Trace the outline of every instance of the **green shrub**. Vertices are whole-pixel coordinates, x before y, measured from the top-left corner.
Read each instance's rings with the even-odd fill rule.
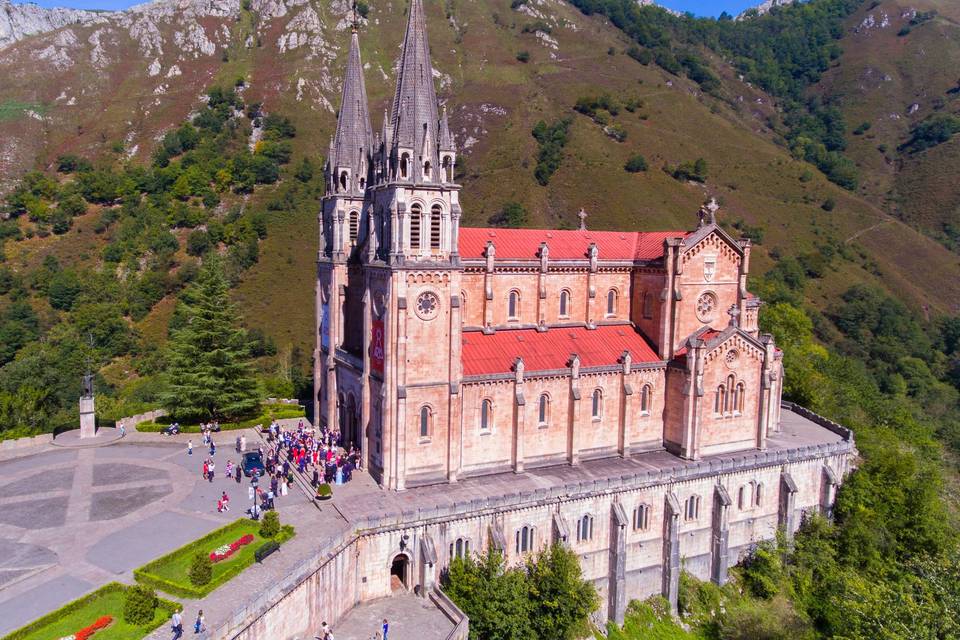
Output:
[[[635,154],[627,160],[624,166],[626,171],[632,173],[636,173],[648,170],[648,165],[643,155],[639,154]]]
[[[692,162],[686,162],[682,163],[673,169],[671,174],[676,180],[683,181],[693,181],[702,183],[706,181],[707,177],[707,165],[706,160],[701,157]]]
[[[200,586],[208,584],[212,578],[212,563],[208,554],[201,551],[196,553],[189,570],[189,579],[192,584],[196,586]]]
[[[123,619],[127,622],[131,624],[140,626],[145,625],[153,621],[158,603],[158,599],[155,592],[151,589],[145,586],[139,585],[134,585],[127,590],[124,602],[123,613]]]
[[[317,486],[317,497],[322,499],[332,497],[332,490],[331,486],[327,483],[323,483]]]
[[[530,59],[530,54],[528,50],[523,50],[516,53],[516,58],[519,62],[523,63],[527,63]]]
[[[834,210],[836,204],[833,198],[828,198],[822,203],[821,207],[823,210],[829,212]]]
[[[259,532],[262,537],[267,538],[273,538],[280,532],[280,525],[279,514],[275,511],[270,510],[264,514],[261,526]]]

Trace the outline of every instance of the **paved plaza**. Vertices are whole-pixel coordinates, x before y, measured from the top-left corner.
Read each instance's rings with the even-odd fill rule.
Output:
[[[117,444],[99,448],[67,449],[48,447],[33,454],[0,461],[0,635],[7,632],[103,584],[116,580],[132,583],[132,570],[243,515],[247,505],[248,479],[239,484],[223,477],[227,459],[239,460],[232,446],[235,434],[223,434],[215,457],[218,477],[211,483],[201,479],[201,468],[207,452],[200,445],[200,435],[193,436],[194,454],[187,456],[185,436],[177,440],[138,433]],[[309,505],[301,493],[277,500],[282,519],[286,503]],[[217,500],[223,490],[231,497],[231,512],[217,513]]]
[[[389,622],[389,638],[399,640],[441,640],[447,637],[454,627],[453,623],[431,601],[407,592],[393,596],[363,603],[354,608],[336,625],[332,628],[336,640],[380,640],[378,635],[385,617]]]

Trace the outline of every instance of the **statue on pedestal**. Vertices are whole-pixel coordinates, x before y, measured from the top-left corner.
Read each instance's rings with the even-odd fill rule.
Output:
[[[93,384],[93,374],[89,371],[84,375],[82,383],[82,394],[79,401],[80,423],[80,435],[81,439],[88,438],[96,436],[95,406]]]

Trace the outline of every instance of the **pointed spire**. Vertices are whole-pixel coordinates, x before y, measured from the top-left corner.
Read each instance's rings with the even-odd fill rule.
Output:
[[[367,157],[371,150],[373,136],[370,120],[357,31],[353,28],[344,82],[341,104],[336,131],[332,144],[329,165],[332,171],[338,168],[349,168],[352,173],[351,186],[354,191],[360,190],[360,177],[366,181]]]
[[[393,102],[391,116],[393,148],[403,147],[419,154],[426,140],[435,146],[438,141],[438,119],[437,101],[433,79],[433,70],[430,59],[423,5],[421,0],[411,0],[407,27],[403,44],[396,90]],[[436,151],[434,147],[422,160],[431,162],[433,166],[437,166]],[[414,178],[420,176],[419,162],[414,162]]]
[[[449,126],[448,116],[446,106],[444,106],[440,123],[439,144],[440,151],[455,151],[455,144]]]

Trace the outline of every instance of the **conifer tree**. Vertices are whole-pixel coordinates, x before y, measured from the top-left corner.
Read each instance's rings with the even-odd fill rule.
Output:
[[[163,399],[163,404],[170,414],[179,419],[207,419],[236,417],[251,413],[258,405],[257,387],[250,368],[249,342],[245,330],[238,324],[239,316],[229,298],[227,284],[220,261],[214,257],[206,262],[195,284],[186,290],[181,298],[179,313],[183,320],[182,325],[171,333],[168,369],[171,383],[170,389]]]

